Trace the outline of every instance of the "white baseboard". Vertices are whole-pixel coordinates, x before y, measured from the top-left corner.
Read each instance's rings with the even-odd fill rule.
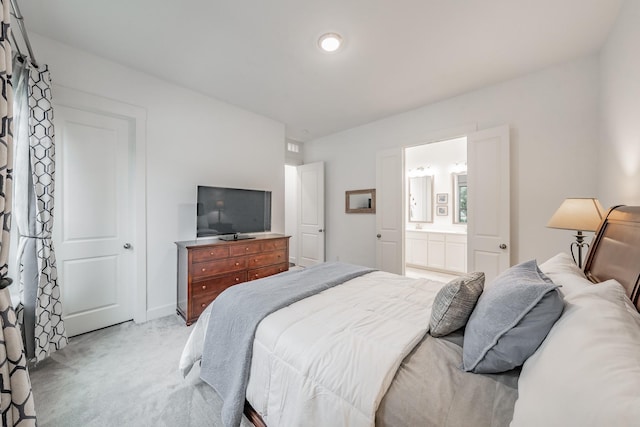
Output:
[[[162,306],[150,309],[147,310],[147,321],[167,316],[174,314],[176,314],[176,307],[175,303],[173,304],[169,304]]]

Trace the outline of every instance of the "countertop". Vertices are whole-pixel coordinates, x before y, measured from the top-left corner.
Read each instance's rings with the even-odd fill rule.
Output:
[[[425,228],[421,229],[407,229],[404,231],[409,232],[414,232],[433,233],[452,234],[463,235],[467,235],[467,231],[465,230],[452,230],[432,229],[428,229]]]

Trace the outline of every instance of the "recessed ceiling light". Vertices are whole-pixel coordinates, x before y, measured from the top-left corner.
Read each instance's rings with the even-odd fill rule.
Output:
[[[340,47],[342,43],[342,38],[339,34],[335,33],[326,33],[319,38],[318,43],[319,47],[326,52],[333,52],[337,51]]]

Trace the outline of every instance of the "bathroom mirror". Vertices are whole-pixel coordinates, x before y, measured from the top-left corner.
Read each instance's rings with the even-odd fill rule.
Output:
[[[467,224],[467,175],[466,171],[461,173],[452,173],[453,181],[453,206],[454,212],[453,219],[453,223],[462,224]]]
[[[420,177],[409,177],[409,222],[433,222],[433,176],[422,176]]]
[[[375,204],[376,198],[375,193],[376,189],[368,189],[364,190],[353,190],[345,192],[345,213],[375,213]]]

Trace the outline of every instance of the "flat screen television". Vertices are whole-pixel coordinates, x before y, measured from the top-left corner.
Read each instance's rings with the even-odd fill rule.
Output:
[[[197,237],[205,237],[225,235],[233,235],[237,236],[241,233],[267,232],[271,230],[271,191],[266,191],[204,186],[197,186]]]

